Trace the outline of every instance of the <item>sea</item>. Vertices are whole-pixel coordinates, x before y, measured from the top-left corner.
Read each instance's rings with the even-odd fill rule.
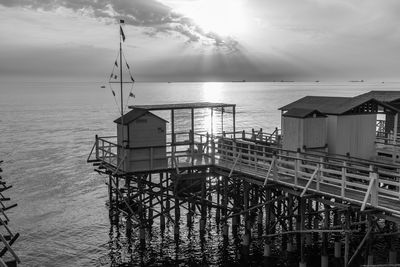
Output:
[[[86,161],[94,142],[95,135],[107,136],[116,134],[116,125],[112,121],[119,117],[119,88],[102,87],[102,83],[90,82],[1,82],[0,87],[0,156],[3,180],[14,187],[3,193],[19,206],[7,211],[12,231],[20,233],[20,237],[12,247],[21,259],[21,266],[164,266],[206,266],[235,265],[239,261],[234,250],[223,248],[216,228],[211,221],[206,236],[201,241],[195,231],[181,229],[182,241],[176,244],[173,239],[173,232],[169,229],[162,237],[156,228],[149,234],[152,240],[145,251],[139,251],[135,242],[128,242],[122,229],[117,229],[111,225],[107,205],[107,188],[104,177],[93,171],[94,167]],[[307,95],[332,96],[353,96],[372,90],[400,90],[400,82],[343,82],[339,83],[317,82],[261,82],[157,83],[139,82],[126,88],[124,105],[176,103],[208,101],[236,104],[236,130],[262,129],[267,133],[280,126],[280,112],[278,108]],[[260,253],[255,245],[254,254]],[[127,97],[131,91],[135,96]],[[112,90],[117,94],[114,98]]]

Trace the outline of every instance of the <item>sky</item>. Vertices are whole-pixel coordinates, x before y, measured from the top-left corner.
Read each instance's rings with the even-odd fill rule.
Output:
[[[398,81],[400,66],[400,1],[396,0],[111,0],[0,0],[0,80],[37,81],[59,80],[64,81],[103,81],[109,79],[119,48],[119,20],[124,19],[123,29],[126,39],[123,43],[124,56],[136,81],[231,81],[235,80],[258,81],[290,80],[299,81],[346,81],[351,80]]]

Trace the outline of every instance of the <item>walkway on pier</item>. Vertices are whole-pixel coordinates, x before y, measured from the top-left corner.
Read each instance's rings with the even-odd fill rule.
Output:
[[[206,134],[180,133],[185,136],[179,139],[176,136],[174,140],[186,140],[181,142],[169,143],[166,148],[167,153],[165,157],[156,156],[151,152],[158,147],[145,147],[125,149],[127,153],[138,153],[145,156],[139,160],[138,170],[131,174],[166,170],[181,170],[200,166],[213,167],[223,170],[231,176],[246,176],[250,182],[260,184],[277,184],[297,190],[304,196],[310,194],[318,194],[343,200],[360,206],[361,211],[371,207],[400,217],[400,165],[387,164],[341,156],[333,157],[323,155],[286,151],[266,145],[274,136],[257,141],[241,132],[237,138],[237,132],[229,137],[215,136],[210,136]],[[118,158],[118,148],[115,137],[97,137],[93,151],[96,157],[91,161],[98,161],[103,166],[117,174],[119,168],[123,169],[124,163],[123,157]]]

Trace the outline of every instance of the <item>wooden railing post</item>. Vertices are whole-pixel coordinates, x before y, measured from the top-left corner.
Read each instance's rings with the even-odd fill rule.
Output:
[[[108,163],[112,164],[111,163],[111,144],[108,144],[108,149],[107,151]],[[123,153],[123,149],[121,147],[121,153]]]
[[[345,160],[343,163],[342,171],[341,188],[341,197],[343,198],[345,197],[346,183],[347,164]]]
[[[397,182],[398,182],[398,198],[400,201],[400,178],[399,178]],[[400,170],[399,168],[398,173]],[[400,177],[400,175],[398,176]]]
[[[299,168],[300,160],[300,149],[297,149],[295,163],[295,167],[294,165],[295,169],[294,180],[295,185],[298,185]]]
[[[98,142],[98,135],[95,135],[95,148],[96,150],[95,151],[96,159],[99,159],[99,155]]]
[[[317,169],[318,167],[316,175],[316,189],[319,193],[320,192],[320,188],[321,174],[321,164],[317,164]]]
[[[209,134],[207,131],[206,136],[206,143],[207,145],[206,154],[209,155]]]
[[[105,140],[101,139],[101,144],[100,148],[101,146],[102,156],[102,157],[103,162],[105,158],[105,154],[104,141]]]
[[[274,151],[273,154],[273,158],[272,165],[273,163],[272,169],[273,167],[272,171],[273,169],[273,178],[274,180],[278,180],[278,175],[277,162],[277,158],[276,151]]]
[[[324,165],[325,160],[324,157],[320,157],[320,162],[319,166],[320,170],[319,174],[320,176],[320,180],[321,182],[325,181],[323,179],[324,174],[322,170],[323,169],[325,168],[325,163]]]
[[[215,145],[214,138],[212,138],[211,141],[211,150],[212,156],[211,154],[212,160],[212,164],[215,165]]]

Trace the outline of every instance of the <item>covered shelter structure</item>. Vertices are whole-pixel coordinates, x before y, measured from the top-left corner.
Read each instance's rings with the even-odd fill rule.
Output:
[[[307,96],[280,108],[282,112],[282,121],[295,109],[312,110],[317,111],[326,116],[326,129],[327,151],[330,154],[346,155],[366,159],[373,159],[376,155],[376,136],[377,114],[382,114],[392,116],[397,116],[398,110],[397,108],[385,102],[380,101],[372,97],[337,97],[315,96]],[[292,136],[290,130],[291,124],[282,123],[282,132],[284,141],[299,138],[296,135]],[[306,127],[313,128],[311,124]]]
[[[234,104],[207,102],[196,102],[192,103],[184,103],[162,104],[128,106],[132,109],[140,109],[153,112],[160,112],[161,116],[169,117],[170,126],[167,130],[169,137],[168,141],[173,146],[178,145],[189,144],[194,145],[196,141],[196,134],[208,134],[211,136],[225,132],[226,130],[235,136],[236,127],[235,123],[236,105]],[[195,147],[191,147],[192,151]]]
[[[194,103],[142,105],[129,106],[131,110],[114,121],[117,125],[117,136],[96,138],[96,158],[103,158],[103,163],[113,167],[115,172],[132,173],[139,173],[146,170],[162,170],[173,169],[182,164],[190,168],[195,165],[207,165],[212,164],[200,155],[211,154],[210,145],[212,139],[223,132],[235,139],[235,104],[202,102]]]

